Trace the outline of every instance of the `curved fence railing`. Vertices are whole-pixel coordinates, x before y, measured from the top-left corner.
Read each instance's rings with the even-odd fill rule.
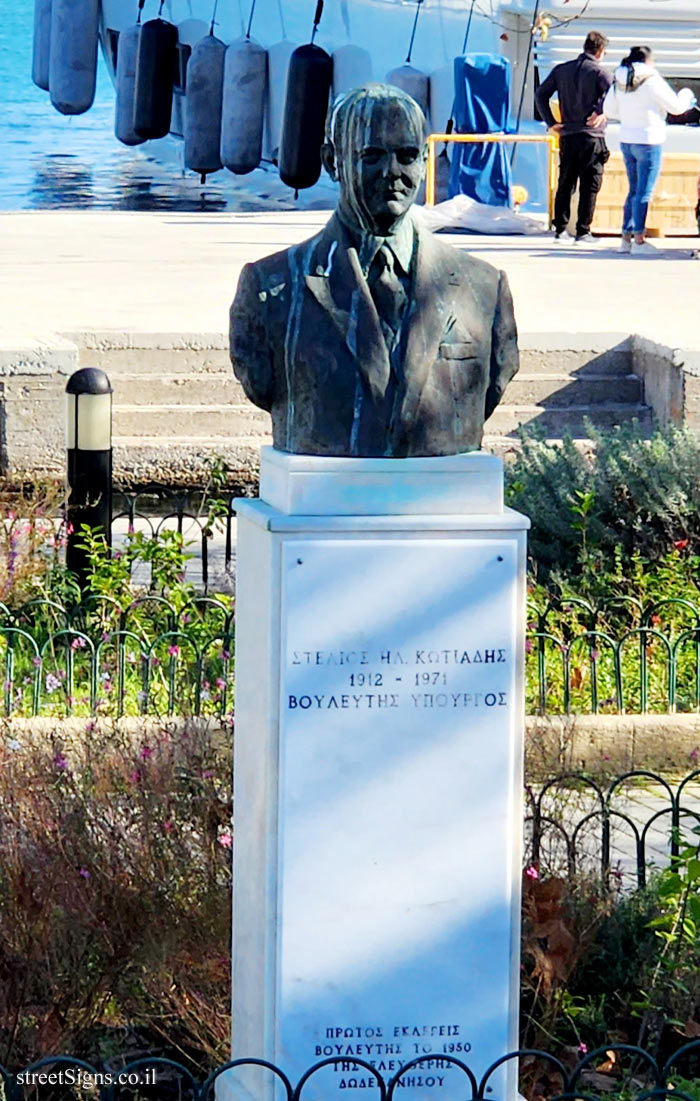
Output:
[[[700,1040],[683,1045],[662,1060],[640,1047],[613,1041],[574,1060],[537,1049],[524,1049],[508,1053],[484,1068],[471,1054],[464,1059],[448,1055],[424,1055],[400,1066],[391,1076],[384,1075],[367,1060],[332,1057],[313,1064],[295,1082],[277,1065],[259,1058],[239,1059],[220,1066],[203,1078],[181,1063],[168,1058],[142,1057],[113,1070],[70,1056],[49,1056],[14,1074],[0,1066],[0,1089],[4,1087],[6,1101],[34,1098],[67,1100],[90,1095],[103,1101],[149,1100],[217,1101],[222,1080],[246,1082],[245,1097],[264,1101],[273,1096],[281,1101],[295,1101],[322,1096],[328,1100],[356,1094],[379,1101],[390,1101],[395,1096],[434,1098],[438,1101],[483,1101],[501,1094],[504,1072],[516,1063],[522,1095],[550,1101],[588,1101],[601,1094],[601,1065],[614,1063],[615,1073],[608,1076],[606,1094],[629,1101],[669,1098],[682,1101],[695,1101],[700,1080]],[[230,1097],[239,1096],[232,1083]]]
[[[151,535],[157,535],[166,527],[173,527],[181,535],[186,534],[190,551],[200,560],[203,590],[208,591],[211,548],[215,535],[211,520],[212,507],[215,511],[217,528],[223,531],[223,564],[226,571],[230,570],[234,555],[234,493],[227,492],[214,500],[200,494],[198,502],[188,491],[180,491],[155,486],[135,493],[116,488],[112,523],[113,529],[125,521],[127,531],[134,531],[137,527]]]
[[[607,889],[636,889],[645,887],[651,869],[668,865],[679,853],[684,844],[698,845],[700,820],[700,769],[692,771],[682,779],[673,781],[654,772],[641,769],[630,771],[602,783],[586,773],[565,773],[537,785],[526,785],[526,862],[542,873],[574,877],[579,873],[595,875]]]
[[[595,605],[578,597],[552,602],[543,609],[529,607],[527,651],[528,711],[539,714],[600,713],[700,711],[700,607],[686,598],[666,598],[645,606],[632,597],[614,596]]]
[[[0,603],[0,671],[3,677],[1,712],[6,716],[69,715],[227,715],[232,707],[234,627],[232,603],[202,595],[178,607],[158,593],[145,593],[123,607],[110,596],[91,596],[72,608],[47,599],[33,599],[14,611]]]

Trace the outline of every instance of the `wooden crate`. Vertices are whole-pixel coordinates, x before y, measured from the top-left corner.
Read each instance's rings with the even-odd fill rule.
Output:
[[[662,171],[651,202],[647,219],[647,229],[650,236],[679,235],[697,235],[698,227],[695,211],[698,200],[698,178],[700,174],[700,154],[665,153],[663,158]],[[595,218],[592,228],[595,232],[620,234],[622,212],[628,189],[627,177],[621,153],[613,153],[606,167],[602,188],[597,200]]]

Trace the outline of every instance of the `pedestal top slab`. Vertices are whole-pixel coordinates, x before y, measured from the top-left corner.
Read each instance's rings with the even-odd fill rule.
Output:
[[[331,457],[291,454],[265,446],[261,451],[260,500],[286,516],[332,516],[361,517],[494,515],[504,513],[502,460],[492,454],[473,452],[451,456],[404,458],[399,459]]]

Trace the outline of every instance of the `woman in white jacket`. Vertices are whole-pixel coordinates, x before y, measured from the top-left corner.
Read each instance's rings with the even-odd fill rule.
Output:
[[[605,97],[603,111],[607,118],[620,121],[620,141],[629,183],[629,191],[624,205],[621,252],[652,253],[656,251],[644,238],[648,206],[661,170],[662,150],[666,135],[666,116],[682,114],[692,106],[694,99],[693,93],[685,87],[677,95],[655,68],[650,47],[635,45],[616,71],[614,81]]]

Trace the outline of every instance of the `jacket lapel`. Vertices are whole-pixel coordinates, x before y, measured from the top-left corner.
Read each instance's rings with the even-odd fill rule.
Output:
[[[305,275],[306,286],[321,307],[325,310],[346,344],[367,384],[374,401],[378,403],[383,401],[390,376],[390,362],[377,311],[361,269],[356,249],[350,244],[339,220],[334,216],[329,222],[311,256],[310,269]]]
[[[405,322],[407,327],[403,370],[404,390],[399,412],[397,428],[401,433],[413,424],[423,390],[434,362],[443,336],[449,326],[452,314],[455,289],[461,283],[456,268],[445,267],[441,256],[434,247],[432,233],[417,227],[412,301],[409,314]]]

